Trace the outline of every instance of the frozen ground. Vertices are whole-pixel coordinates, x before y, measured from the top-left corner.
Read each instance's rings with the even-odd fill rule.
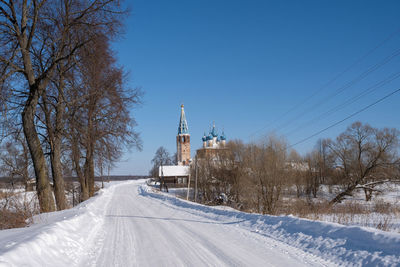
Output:
[[[383,232],[369,228],[343,226],[338,224],[318,222],[287,216],[269,216],[239,212],[228,208],[213,208],[185,201],[163,193],[155,192],[142,181],[131,181],[112,184],[100,191],[99,195],[69,210],[36,216],[36,223],[27,228],[0,231],[0,266],[320,266],[343,265],[366,266],[400,266],[400,234]]]

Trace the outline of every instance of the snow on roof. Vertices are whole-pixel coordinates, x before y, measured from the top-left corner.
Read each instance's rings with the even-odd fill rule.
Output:
[[[189,174],[190,167],[188,166],[179,166],[175,165],[173,166],[160,166],[159,169],[159,176],[167,177],[176,176],[188,176]]]

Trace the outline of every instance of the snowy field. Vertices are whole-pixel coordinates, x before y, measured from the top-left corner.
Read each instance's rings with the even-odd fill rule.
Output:
[[[365,201],[365,196],[363,190],[355,191],[352,196],[342,202],[335,205],[336,212],[331,211],[326,213],[323,212],[314,214],[309,214],[307,218],[311,219],[338,223],[351,226],[363,226],[381,229],[392,232],[400,233],[400,184],[386,184],[375,187],[381,191],[380,193],[375,193],[373,197],[370,201]],[[317,199],[311,199],[311,201],[317,202],[322,200],[329,201],[341,190],[337,188],[329,190],[327,186],[321,186]]]
[[[143,181],[112,182],[95,197],[69,210],[44,214],[35,217],[35,223],[28,228],[14,229],[0,231],[0,266],[339,266],[400,266],[400,234],[387,232],[365,227],[351,226],[307,220],[289,216],[271,216],[239,212],[229,208],[205,206],[183,200],[167,194],[158,192],[147,186]]]
[[[392,184],[376,187],[383,192],[375,195],[371,201],[365,201],[363,191],[355,192],[353,196],[341,203],[336,204],[336,212],[333,210],[320,210],[303,214],[293,213],[298,217],[314,220],[337,223],[350,226],[358,226],[369,227],[396,233],[400,233],[400,184]],[[310,201],[316,204],[322,201],[328,202],[331,199],[338,193],[339,189],[334,189],[329,192],[328,186],[322,185],[319,190],[317,198],[307,198],[303,196],[300,199],[296,197],[295,188],[289,193],[285,192],[283,199],[287,204],[297,200]],[[169,194],[184,199],[187,197],[187,188],[169,188]],[[191,188],[189,194],[189,199],[193,200],[193,191]],[[296,211],[296,206],[292,210]],[[279,213],[281,216],[286,214]],[[156,188],[159,187],[152,185]]]

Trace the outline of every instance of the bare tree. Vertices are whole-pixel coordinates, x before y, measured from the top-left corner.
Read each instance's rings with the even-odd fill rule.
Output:
[[[236,140],[228,142],[226,148],[228,149],[220,156],[224,156],[222,162],[225,167],[228,177],[230,186],[229,191],[229,198],[233,203],[236,207],[241,207],[241,201],[243,192],[246,188],[246,184],[244,180],[245,176],[245,169],[243,163],[243,161],[245,146],[242,141]]]
[[[274,213],[276,210],[280,199],[282,186],[287,173],[286,162],[286,145],[284,141],[270,135],[266,141],[259,146],[253,148],[252,162],[252,169],[258,181],[259,209],[262,213]]]
[[[43,92],[41,100],[42,100],[39,104],[44,115],[43,123],[44,123],[47,134],[45,138],[48,144],[49,148],[51,171],[54,187],[54,193],[58,210],[62,210],[67,208],[67,204],[65,196],[65,189],[63,176],[61,159],[62,157],[62,141],[64,133],[65,121],[64,115],[66,106],[64,98],[66,68],[68,64],[68,60],[66,63],[59,63],[54,73],[54,78],[52,78],[47,90]]]
[[[111,166],[114,161],[120,157],[124,147],[141,149],[141,141],[139,135],[134,129],[136,123],[129,110],[140,103],[141,93],[140,89],[126,89],[124,70],[116,66],[116,61],[110,48],[109,39],[105,36],[98,36],[92,46],[81,49],[79,55],[79,61],[71,84],[73,88],[69,93],[70,101],[68,105],[69,131],[69,138],[71,149],[71,153],[75,168],[81,184],[81,196],[83,201],[94,194],[95,162]],[[104,166],[97,166],[101,169]]]
[[[308,165],[306,170],[305,163],[305,159],[301,155],[300,156],[296,150],[292,149],[289,154],[288,157],[287,167],[288,171],[288,182],[287,186],[289,187],[293,185],[296,187],[296,194],[297,198],[299,198],[304,194],[306,193],[307,177]]]
[[[18,102],[12,103],[24,107],[21,115],[24,132],[33,162],[37,183],[37,190],[41,211],[45,212],[54,210],[54,203],[49,183],[45,157],[35,121],[37,108],[40,98],[44,95],[55,72],[56,68],[72,57],[82,47],[89,44],[98,33],[113,35],[120,24],[120,10],[119,1],[50,1],[40,0],[24,1],[10,0],[0,2],[0,68],[2,75],[0,79],[1,84],[6,80],[14,80],[10,89]]]
[[[153,165],[151,170],[150,171],[150,175],[153,177],[158,177],[158,171],[160,166],[171,165],[173,161],[171,155],[170,157],[170,153],[162,146],[158,148],[151,162]]]
[[[399,147],[398,138],[399,134],[398,130],[385,128],[381,129],[373,128],[367,124],[364,125],[359,122],[355,122],[343,133],[337,137],[335,141],[330,141],[326,144],[336,161],[338,174],[343,177],[346,184],[344,190],[331,200],[331,204],[342,201],[347,196],[351,195],[355,189],[359,189],[364,190],[366,195],[366,200],[369,200],[374,189],[375,185],[390,181],[392,178],[389,171],[395,166],[397,159],[397,152]]]
[[[170,155],[170,153],[162,146],[157,149],[157,150],[151,162],[153,164],[152,169],[151,169],[149,174],[153,177],[159,177],[160,185],[160,190],[162,190],[163,185],[168,193],[168,188],[166,183],[162,174],[160,176],[159,173],[159,168],[166,165],[171,165],[173,160]]]
[[[16,131],[8,139],[0,148],[4,149],[0,154],[0,171],[10,178],[12,183],[13,189],[16,178],[21,179],[23,183],[26,191],[28,190],[29,170],[30,160],[28,148],[24,139],[21,132]]]
[[[305,157],[305,161],[307,165],[307,169],[304,173],[305,180],[306,186],[305,192],[310,198],[311,194],[315,198],[317,197],[317,193],[319,189],[321,183],[322,169],[320,165],[320,156],[318,152],[314,150],[314,151],[310,153]]]
[[[198,157],[196,162],[197,166],[198,178],[198,190],[201,203],[207,203],[213,200],[216,196],[214,188],[215,175],[215,163],[213,160],[213,155],[206,154],[201,157]],[[196,171],[195,169],[191,171]]]

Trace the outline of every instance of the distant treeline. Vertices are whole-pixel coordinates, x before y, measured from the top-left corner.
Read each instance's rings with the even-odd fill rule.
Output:
[[[143,175],[126,175],[124,176],[95,176],[95,181],[116,181],[135,180],[145,179],[149,178],[149,176]],[[15,183],[23,183],[24,179],[22,178],[0,177],[0,183],[11,183],[12,181]],[[79,182],[78,177],[64,177],[64,180],[69,182],[73,182],[74,181]]]

